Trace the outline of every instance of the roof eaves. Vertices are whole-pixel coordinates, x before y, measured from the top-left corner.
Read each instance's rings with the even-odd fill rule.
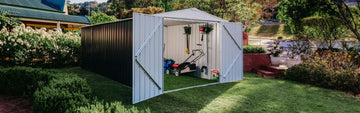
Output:
[[[10,6],[15,7],[23,8],[34,9],[38,10],[47,11],[59,13],[65,13],[65,12],[57,10],[53,9],[55,10],[51,10],[39,8],[30,7],[24,6],[19,5],[9,4],[0,3],[0,5]]]
[[[48,19],[38,18],[28,17],[18,16],[14,16],[12,17],[24,18],[33,19],[46,20],[54,21],[58,21],[60,20]],[[86,24],[90,25],[91,23],[90,22],[88,23],[79,22],[67,21],[60,21],[63,22],[76,23],[82,24]]]

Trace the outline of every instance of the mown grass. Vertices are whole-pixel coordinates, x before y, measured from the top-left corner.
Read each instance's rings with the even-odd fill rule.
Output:
[[[74,73],[88,80],[89,85],[92,87],[93,95],[98,97],[98,99],[103,99],[107,102],[120,101],[127,106],[130,107],[134,106],[143,109],[150,108],[152,112],[184,112],[188,113],[197,112],[201,112],[205,113],[212,112],[234,112],[239,113],[248,112],[255,113],[272,112],[276,113],[281,112],[322,112],[345,113],[353,113],[360,112],[360,100],[355,98],[351,95],[339,91],[326,89],[290,81],[275,79],[271,79],[257,78],[255,74],[249,73],[245,73],[244,80],[233,82],[185,90],[164,94],[134,105],[131,104],[131,88],[101,76],[97,74],[86,71],[78,67],[73,68],[66,68],[57,70],[65,72]]]
[[[279,25],[256,25],[250,26],[251,30],[249,33],[250,36],[252,36],[264,38],[268,38],[275,39],[279,36],[281,36],[286,39],[288,39],[292,38],[292,36],[290,32],[290,30],[285,24],[281,24]]]
[[[193,86],[205,84],[217,82],[218,81],[212,80],[203,79],[191,76],[185,75],[178,76],[166,74],[164,74],[164,91],[166,91],[176,89],[188,87]]]

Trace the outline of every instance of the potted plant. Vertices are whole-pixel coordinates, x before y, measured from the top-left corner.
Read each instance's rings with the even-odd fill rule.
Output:
[[[200,25],[199,29],[202,33],[203,32],[201,39],[202,42],[203,40],[203,34],[208,34],[213,30],[213,26],[210,24],[206,24],[204,25]]]
[[[274,39],[274,43],[273,48],[272,46],[269,50],[268,48],[268,52],[270,52],[271,58],[271,63],[274,65],[278,65],[282,62],[280,61],[283,60],[280,56],[280,55],[283,51],[283,47],[280,47],[281,40],[284,38],[281,36],[279,36],[275,41]]]

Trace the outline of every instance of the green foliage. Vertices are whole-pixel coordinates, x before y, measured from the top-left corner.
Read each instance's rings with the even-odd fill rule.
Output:
[[[324,43],[328,45],[325,45],[330,48],[333,46],[333,41],[336,40],[347,37],[350,35],[346,35],[349,33],[346,27],[342,25],[342,21],[339,19],[335,17],[308,17],[302,19],[303,32],[301,32],[302,35],[306,35],[308,38],[313,39],[324,42]]]
[[[44,87],[40,90],[37,90],[34,94],[34,99],[33,112],[42,112],[46,113],[53,112],[62,113],[66,111],[71,111],[75,110],[76,107],[85,105],[90,101],[86,98],[89,98],[90,94],[90,87],[87,85],[86,80],[76,76],[68,74],[59,74],[55,76],[57,77],[57,78],[50,81],[48,86]]]
[[[278,8],[279,14],[278,12],[277,18],[282,22],[286,22],[286,24],[290,26],[292,33],[296,34],[302,31],[301,19],[308,17],[315,16],[320,16],[324,17],[333,16],[336,14],[334,9],[335,9],[328,0],[283,0],[278,4],[279,10]]]
[[[10,14],[6,12],[1,12],[0,15],[0,29],[1,29],[5,27],[7,29],[12,29],[17,26],[18,26],[22,23],[18,18],[14,18],[9,16]]]
[[[98,10],[97,12],[93,11],[91,11],[91,16],[89,18],[92,24],[104,23],[107,22],[115,21],[117,20],[115,16],[108,16],[107,14],[103,13]]]
[[[157,7],[149,6],[150,7],[142,8],[132,8],[128,10],[124,9],[125,10],[121,10],[115,13],[116,18],[122,19],[127,18],[131,18],[133,13],[136,12],[134,13],[150,14],[162,13],[166,11],[165,10],[161,8]]]
[[[304,63],[290,68],[284,74],[284,78],[287,79],[307,83],[312,84],[323,87],[328,88],[346,91],[348,92],[352,92],[355,94],[360,94],[360,78],[358,73],[356,69],[358,67],[355,62],[357,62],[353,57],[357,57],[356,60],[360,56],[345,56],[339,52],[331,52],[327,51],[326,53],[322,53],[317,56],[313,57],[309,56],[303,56]]]
[[[210,24],[206,24],[204,25],[198,26],[203,28],[203,32],[206,34],[208,34],[213,30],[213,26]]]
[[[69,32],[65,34],[60,30],[52,31],[54,30],[47,30],[44,28],[38,29],[34,29],[30,27],[25,28],[24,24],[21,25],[14,28],[11,31],[5,28],[0,31],[0,65],[5,67],[10,66],[20,65],[24,66],[41,67],[55,67],[73,65],[77,65],[80,54],[80,36],[76,34]]]
[[[0,93],[10,94],[17,95],[32,96],[35,91],[45,86],[49,83],[50,80],[54,78],[53,74],[43,71],[42,70],[38,68],[20,67],[14,67],[12,68],[8,68],[0,69],[0,90],[1,88]]]
[[[246,46],[244,46],[243,49],[243,53],[266,53],[266,51],[261,47]]]
[[[274,43],[273,47],[272,47],[269,49],[267,50],[271,53],[269,54],[275,56],[273,57],[278,57],[281,53],[283,50],[283,48],[279,46],[283,37],[281,36],[279,36],[278,39],[277,39],[272,43]]]
[[[239,22],[243,23],[244,26],[247,26],[257,21],[259,17],[258,13],[260,9],[263,7],[255,2],[240,0],[189,0],[182,0],[184,1],[180,1],[178,4],[174,4],[176,9],[181,9],[192,8],[194,7],[206,12],[207,12],[216,16],[232,22]]]
[[[89,104],[86,106],[77,108],[76,111],[78,113],[150,113],[150,109],[146,109],[146,111],[142,111],[137,109],[136,107],[132,107],[131,109],[128,109],[123,106],[121,102],[115,102],[103,104],[103,102],[95,101],[94,104]]]
[[[72,74],[57,73],[52,71],[46,71],[39,68],[19,67],[13,67],[7,68],[0,69],[0,82],[1,94],[14,94],[28,96],[32,96],[34,101],[32,110],[33,112],[50,113],[48,112],[57,113],[62,113],[66,111],[71,112],[77,107],[85,105],[89,102],[88,98],[90,97],[91,91],[85,79],[80,78],[76,75]]]

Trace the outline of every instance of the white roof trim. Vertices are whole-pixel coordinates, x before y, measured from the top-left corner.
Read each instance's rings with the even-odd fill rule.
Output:
[[[188,8],[190,9],[186,9],[173,11],[162,13],[155,14],[152,16],[156,16],[166,18],[184,19],[191,20],[202,20],[206,21],[221,22],[229,22],[223,19],[210,14],[200,10],[196,8]]]

